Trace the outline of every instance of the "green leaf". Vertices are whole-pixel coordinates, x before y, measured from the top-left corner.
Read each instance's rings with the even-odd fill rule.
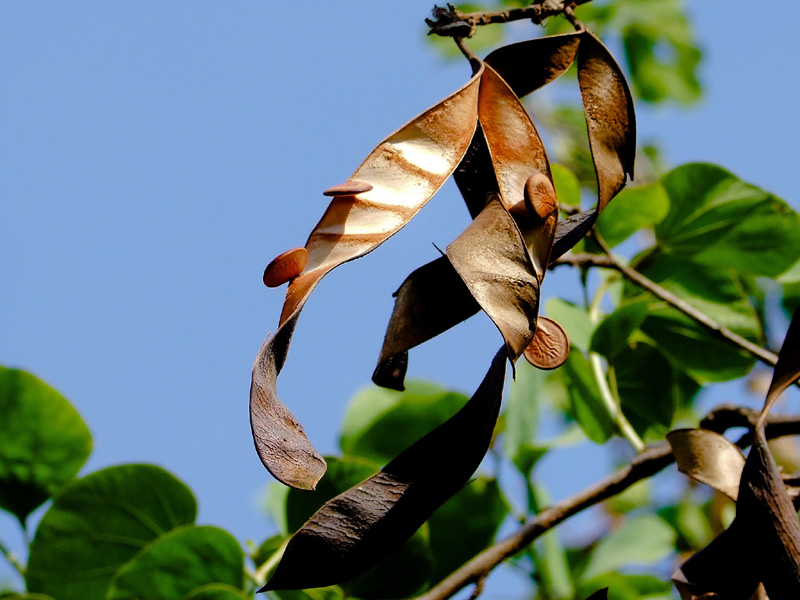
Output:
[[[241,590],[229,585],[222,583],[212,583],[200,587],[192,591],[184,597],[184,600],[251,600],[251,596],[244,594]]]
[[[55,498],[53,504],[41,520],[32,543],[26,577],[28,590],[50,594],[60,600],[92,600],[105,598],[107,588],[116,570],[154,539],[175,528],[193,522],[196,517],[196,501],[188,487],[165,470],[151,465],[122,465],[101,470],[68,484]]]
[[[79,414],[60,393],[33,375],[24,371],[0,366],[0,421],[2,428],[0,439],[0,508],[14,514],[23,526],[28,515],[49,498],[78,473],[90,454],[92,442],[90,432]]]
[[[622,304],[599,324],[592,336],[590,345],[592,351],[601,354],[610,359],[628,347],[628,342],[632,335],[642,324],[645,320],[650,303],[647,299],[639,298]]]
[[[516,366],[516,377],[511,386],[506,403],[506,409],[504,415],[506,425],[504,433],[504,452],[524,474],[526,466],[532,467],[531,462],[530,449],[534,447],[536,442],[539,418],[544,398],[544,392],[547,376],[546,372],[535,368],[524,361],[519,361]]]
[[[800,283],[791,283],[783,285],[783,295],[781,301],[781,305],[788,316],[791,317],[800,305]]]
[[[430,582],[436,583],[448,575],[490,544],[509,511],[509,506],[500,489],[496,480],[480,477],[468,484],[436,511],[428,521],[430,547],[436,565]]]
[[[582,576],[582,580],[588,580],[599,575],[617,570],[634,564],[647,565],[655,563],[665,558],[674,552],[676,533],[663,519],[651,514],[645,514],[626,521],[620,528],[604,536],[593,550]]]
[[[568,336],[570,342],[570,346],[586,352],[589,348],[594,326],[585,310],[573,304],[559,298],[550,298],[545,304],[545,314],[549,317],[558,322],[564,329]]]
[[[286,540],[285,536],[281,534],[277,534],[264,540],[251,556],[254,564],[258,567],[260,567],[278,551]]]
[[[558,164],[551,164],[551,171],[558,201],[560,205],[564,205],[576,207],[580,207],[581,203],[581,192],[580,183],[575,175],[565,166]]]
[[[268,593],[273,594],[281,600],[343,600],[344,594],[339,586],[327,586],[329,587],[316,588],[301,590],[273,590]]]
[[[738,276],[731,270],[703,266],[671,256],[657,253],[647,257],[638,269],[645,276],[680,298],[721,325],[757,344],[761,344],[763,339],[759,317]],[[743,376],[749,372],[756,360],[732,344],[716,337],[708,329],[676,310],[644,293],[632,284],[626,284],[624,295],[627,299],[649,297],[652,303],[641,329],[670,360],[698,382],[725,381]]]
[[[589,594],[599,589],[608,588],[608,600],[673,600],[671,582],[648,575],[634,575],[615,573],[607,573],[594,578],[589,581],[582,583],[575,598],[588,598]]]
[[[590,363],[581,351],[572,351],[559,372],[567,389],[570,402],[570,408],[572,415],[586,434],[589,439],[596,443],[602,444],[612,437],[616,433],[617,428],[603,402]]]
[[[624,414],[639,435],[644,438],[649,430],[661,439],[669,430],[679,403],[679,389],[675,371],[671,363],[656,347],[644,342],[640,342],[617,354],[612,362],[620,404]]]
[[[554,600],[567,600],[575,597],[575,589],[564,548],[559,539],[557,529],[551,529],[538,538],[530,549],[537,577],[537,584],[544,592],[543,597]],[[550,504],[550,500],[541,484],[533,484],[529,493],[533,495],[532,502],[538,510]]]
[[[406,391],[402,392],[375,387],[366,388],[352,400],[345,415],[340,444],[344,455],[357,456],[382,464],[386,464],[415,442],[451,417],[467,403],[468,397],[460,393],[448,391],[441,387],[427,382],[412,381],[406,383]]]
[[[687,497],[677,504],[665,507],[659,510],[658,514],[673,526],[678,535],[676,546],[677,551],[693,553],[703,548],[713,540],[715,533],[707,514],[708,503],[700,504]]]
[[[780,275],[795,263],[800,252],[800,216],[783,201],[773,195],[742,181],[732,174],[717,166],[697,163],[680,166],[664,176],[662,183],[670,199],[670,209],[668,215],[656,228],[658,243],[665,253],[701,264],[724,269],[734,269],[739,272],[772,277]]]
[[[227,532],[217,527],[187,525],[164,534],[147,546],[117,572],[113,579],[106,597],[107,600],[134,600],[156,598],[160,600],[181,600],[192,591],[210,583],[224,583],[240,590],[243,584],[244,558],[242,549],[236,540]]]
[[[645,227],[651,227],[659,222],[666,216],[669,209],[669,197],[659,182],[648,185],[623,189],[605,209],[599,217],[596,226],[608,245],[612,247],[624,241],[634,233]]]

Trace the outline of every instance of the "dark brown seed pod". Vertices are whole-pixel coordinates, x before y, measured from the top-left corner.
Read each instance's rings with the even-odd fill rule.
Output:
[[[547,176],[540,172],[530,176],[526,181],[524,189],[524,200],[530,214],[536,214],[543,219],[545,218],[558,208],[558,204],[554,188],[550,180]]]
[[[374,188],[371,184],[354,180],[350,180],[341,184],[330,187],[323,192],[323,195],[331,197],[355,195],[367,192]]]
[[[297,247],[282,253],[272,260],[266,268],[263,275],[263,282],[268,287],[277,287],[295,278],[302,272],[306,265],[308,258],[308,251],[303,247]]]
[[[525,350],[523,354],[528,362],[539,369],[552,370],[562,365],[566,360],[569,354],[570,347],[568,338],[563,328],[556,321],[540,315],[537,321],[537,328],[532,341]]]

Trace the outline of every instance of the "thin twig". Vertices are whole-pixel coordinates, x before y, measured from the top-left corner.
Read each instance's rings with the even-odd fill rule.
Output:
[[[538,537],[570,517],[584,510],[618,494],[639,481],[649,478],[675,461],[668,443],[649,448],[635,457],[629,465],[578,493],[542,511],[515,533],[483,551],[426,593],[415,600],[446,600],[468,585],[480,581],[502,562],[526,547]],[[777,433],[787,435],[800,433],[800,417],[789,417],[769,414],[768,423],[782,423],[781,430],[767,428],[767,437],[777,437]],[[749,420],[747,409],[739,409],[744,414],[730,420],[738,425]],[[713,430],[723,434],[725,429],[714,426],[713,411],[703,422],[710,421]],[[727,425],[726,421],[717,420],[716,425]],[[720,411],[731,411],[731,407],[721,407]]]
[[[442,26],[457,21],[465,23],[474,33],[475,27],[493,24],[501,24],[521,20],[530,20],[535,24],[540,24],[547,18],[561,14],[567,14],[572,23],[574,19],[571,11],[578,6],[589,2],[592,0],[573,0],[569,1],[543,0],[526,7],[514,8],[503,11],[485,11],[465,13],[448,4],[449,11],[443,21],[440,15],[437,21],[428,21],[432,34],[447,36],[447,28]]]
[[[552,264],[555,266],[565,264],[576,266],[593,266],[617,270],[625,277],[637,285],[705,327],[718,337],[738,346],[766,364],[773,366],[777,363],[777,355],[753,343],[718,323],[685,301],[649,279],[635,270],[621,262],[610,253],[606,256],[587,254],[564,255]]]

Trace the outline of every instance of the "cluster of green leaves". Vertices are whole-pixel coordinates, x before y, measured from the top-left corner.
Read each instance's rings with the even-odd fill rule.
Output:
[[[167,600],[239,600],[253,596],[246,595],[244,552],[238,542],[228,532],[213,526],[196,525],[197,502],[190,489],[173,475],[154,465],[130,464],[106,468],[75,479],[91,452],[91,434],[79,414],[60,393],[30,373],[0,366],[0,410],[3,426],[0,436],[0,507],[14,515],[25,529],[31,513],[49,499],[52,503],[36,527],[26,566],[17,565],[24,579],[27,593],[0,590],[1,598],[41,600],[118,600],[144,598]]]

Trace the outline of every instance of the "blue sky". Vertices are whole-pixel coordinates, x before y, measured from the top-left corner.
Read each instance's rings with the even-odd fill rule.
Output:
[[[305,9],[296,3],[137,2],[36,3],[7,0],[0,7],[0,196],[4,217],[0,226],[0,363],[31,370],[64,393],[83,415],[94,435],[94,451],[85,472],[124,462],[156,462],[190,484],[200,502],[200,521],[225,526],[241,539],[261,540],[272,528],[256,505],[269,477],[252,449],[247,410],[250,367],[264,336],[276,327],[283,293],[261,285],[262,268],[279,252],[302,244],[327,204],[321,190],[345,180],[383,137],[467,80],[467,63],[443,61],[425,40],[423,20],[432,6],[429,1],[316,3]],[[800,50],[794,40],[800,5],[794,0],[777,0],[760,13],[751,2],[736,0],[724,3],[693,2],[690,8],[705,55],[702,73],[707,97],[695,110],[638,108],[640,139],[660,139],[672,165],[694,160],[716,162],[800,208],[797,157]],[[278,389],[321,452],[335,452],[337,429],[348,398],[369,381],[392,305],[391,294],[410,271],[438,255],[431,242],[443,247],[468,224],[468,215],[451,183],[404,230],[369,256],[332,272],[316,290],[302,316]],[[410,376],[430,378],[472,393],[501,341],[487,318],[479,317],[412,353]],[[557,498],[600,476],[603,463],[568,482],[551,481]],[[555,273],[547,279],[552,294],[575,290],[575,275]],[[0,539],[19,549],[20,538],[11,519],[0,514]],[[516,24],[514,37],[540,34],[532,25]]]

